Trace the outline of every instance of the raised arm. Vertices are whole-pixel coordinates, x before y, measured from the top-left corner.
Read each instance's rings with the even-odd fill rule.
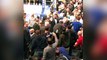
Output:
[[[54,48],[56,48],[58,44],[58,39],[55,33],[53,33],[53,35],[55,39],[55,43],[53,45]]]

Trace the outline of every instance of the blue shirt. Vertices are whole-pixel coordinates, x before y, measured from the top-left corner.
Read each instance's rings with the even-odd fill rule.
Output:
[[[70,60],[70,57],[68,52],[64,47],[60,47],[59,49],[60,53],[64,55],[65,56]]]
[[[74,22],[72,23],[73,29],[76,33],[80,30],[80,29],[82,26],[83,25],[79,22]]]

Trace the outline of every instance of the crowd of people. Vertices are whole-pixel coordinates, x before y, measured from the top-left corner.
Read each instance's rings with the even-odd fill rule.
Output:
[[[40,4],[38,3],[42,4],[42,0],[24,0],[24,3],[27,4]]]
[[[54,12],[54,6],[51,5],[51,9],[49,13],[50,14],[48,14],[41,19],[40,16],[36,16],[35,18],[35,14],[32,14],[30,19],[29,17],[29,21],[27,20],[26,22],[26,13],[24,13],[24,41],[25,45],[24,43],[25,52],[24,53],[25,59],[40,60],[66,60],[79,59],[74,56],[73,57],[73,52],[71,52],[75,49],[78,49],[82,51],[80,52],[78,57],[81,59],[84,57],[82,57],[83,53],[82,55],[83,38],[83,1],[81,0],[70,0],[69,2],[63,1],[57,1],[58,5],[57,3],[57,8]]]

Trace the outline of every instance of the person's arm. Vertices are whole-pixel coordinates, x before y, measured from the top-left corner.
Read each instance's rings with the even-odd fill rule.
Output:
[[[53,48],[57,47],[58,43],[58,39],[55,33],[53,33],[53,35],[55,39],[55,43],[53,44]]]
[[[82,44],[83,40],[83,37],[79,37],[81,38],[78,38],[74,46],[75,47]]]

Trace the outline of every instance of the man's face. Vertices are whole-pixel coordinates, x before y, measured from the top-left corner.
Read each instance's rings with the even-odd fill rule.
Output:
[[[57,14],[56,15],[55,13],[54,18],[57,18]]]
[[[70,1],[71,6],[73,3],[73,1]]]
[[[70,12],[70,9],[68,8],[65,10],[68,12]]]

